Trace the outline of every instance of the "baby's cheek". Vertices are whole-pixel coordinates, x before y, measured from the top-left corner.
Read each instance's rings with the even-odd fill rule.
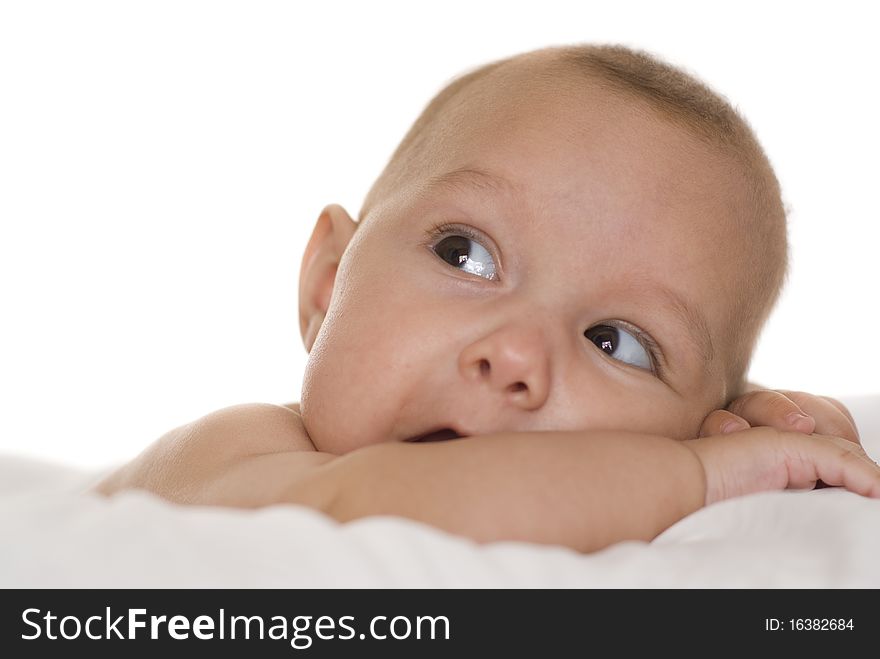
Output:
[[[673,439],[685,440],[697,438],[703,421],[713,409],[705,409],[705,405],[695,404],[682,405],[676,410],[671,413],[669,417],[664,419],[665,425],[662,432],[658,433]]]
[[[709,413],[704,414],[700,412],[695,415],[690,413],[679,426],[678,430],[666,434],[671,438],[681,440],[687,440],[699,437],[699,432],[703,421]]]
[[[653,400],[637,399],[629,402],[629,404],[618,407],[613,419],[608,419],[615,429],[661,436],[679,440],[692,439],[698,436],[699,429],[705,414],[695,406],[682,401],[668,400]]]
[[[687,416],[672,410],[667,406],[654,408],[641,418],[638,426],[631,429],[635,431],[677,439],[692,438],[697,435],[691,435],[689,429],[693,424],[692,419]]]

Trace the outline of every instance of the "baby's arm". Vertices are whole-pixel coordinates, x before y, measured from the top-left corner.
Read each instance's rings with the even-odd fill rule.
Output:
[[[763,490],[810,486],[818,479],[868,495],[880,496],[880,471],[852,441],[758,428],[734,434],[682,442],[660,437],[618,432],[553,432],[500,434],[426,444],[386,443],[367,447],[340,457],[316,451],[301,433],[300,415],[274,405],[251,405],[225,409],[170,433],[98,487],[106,495],[125,488],[143,488],[180,503],[255,507],[287,502],[311,506],[343,522],[372,515],[399,515],[482,541],[515,540],[566,545],[581,551],[594,550],[625,539],[649,540],[686,515],[716,500]]]
[[[170,431],[131,462],[100,483],[97,490],[105,495],[126,489],[146,489],[176,503],[256,507],[287,502],[312,506],[342,521],[380,514],[404,516],[482,541],[514,539],[561,544],[582,548],[602,546],[623,538],[649,538],[703,504],[703,476],[698,460],[683,444],[664,438],[622,433],[592,437],[582,432],[515,433],[476,437],[447,442],[423,444],[387,443],[366,447],[341,457],[315,451],[295,410],[263,403],[229,407]]]
[[[395,515],[411,518],[481,542],[512,540],[561,545],[588,552],[625,539],[650,540],[673,523],[703,506],[705,498],[705,476],[697,455],[682,443],[662,437],[620,432],[571,432],[506,433],[424,444],[386,443],[363,448],[331,461],[291,487],[287,499],[298,504],[323,488],[324,511],[341,522],[373,515]]]
[[[756,428],[737,433],[682,442],[660,437],[620,432],[551,432],[492,435],[424,445],[382,444],[362,449],[332,461],[291,488],[288,499],[295,502],[314,485],[322,485],[334,494],[324,495],[325,511],[340,522],[376,514],[401,515],[482,541],[515,540],[566,545],[580,551],[593,551],[622,540],[649,540],[688,514],[715,501],[762,491],[812,488],[818,480],[868,496],[880,497],[880,470],[855,443],[840,438]]]

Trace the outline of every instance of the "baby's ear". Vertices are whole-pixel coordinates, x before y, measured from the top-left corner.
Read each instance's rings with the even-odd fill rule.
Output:
[[[324,208],[318,219],[305,250],[301,266],[299,284],[299,310],[301,334],[307,351],[310,351],[329,306],[333,290],[338,265],[345,250],[357,227],[356,223],[342,207],[334,203]]]

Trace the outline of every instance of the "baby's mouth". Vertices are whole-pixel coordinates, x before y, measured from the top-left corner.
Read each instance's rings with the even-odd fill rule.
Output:
[[[441,428],[427,433],[410,438],[404,441],[421,443],[426,442],[433,442],[446,441],[461,438],[462,436],[454,430],[450,428]]]

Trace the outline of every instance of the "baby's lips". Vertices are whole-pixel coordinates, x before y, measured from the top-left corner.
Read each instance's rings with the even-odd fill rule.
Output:
[[[466,435],[458,430],[455,426],[446,424],[437,424],[424,431],[410,437],[403,441],[415,443],[446,441],[460,438]]]
[[[461,437],[458,433],[450,428],[442,428],[442,429],[417,436],[406,441],[418,443],[428,442],[449,441],[447,440],[457,439]]]

